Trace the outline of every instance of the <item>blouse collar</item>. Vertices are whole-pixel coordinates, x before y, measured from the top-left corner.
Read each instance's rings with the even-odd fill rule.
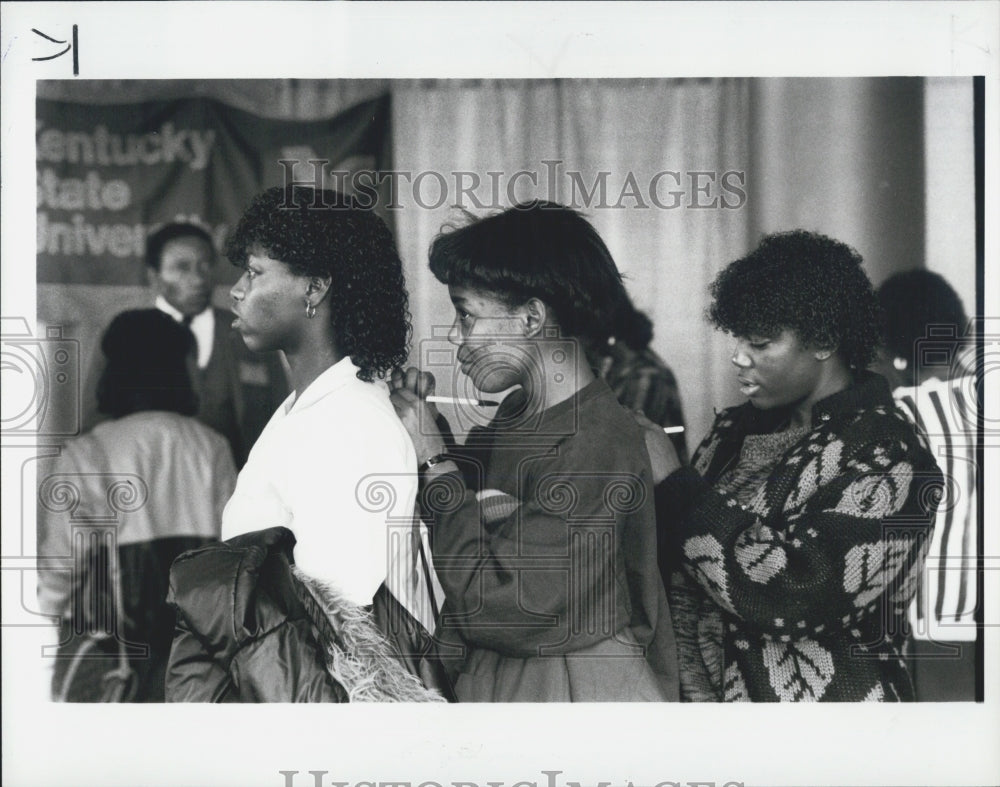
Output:
[[[286,414],[306,408],[320,399],[349,383],[353,379],[357,379],[356,375],[359,369],[353,362],[350,356],[346,356],[328,368],[309,384],[299,396],[294,390],[286,400],[283,406]]]

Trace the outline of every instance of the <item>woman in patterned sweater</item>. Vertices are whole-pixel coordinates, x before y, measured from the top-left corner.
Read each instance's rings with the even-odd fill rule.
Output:
[[[912,700],[913,691],[903,658],[907,610],[926,551],[942,480],[932,456],[922,448],[911,425],[896,411],[886,379],[865,371],[874,354],[878,335],[878,304],[859,255],[846,245],[820,235],[797,231],[765,237],[755,251],[729,265],[713,283],[712,323],[735,337],[734,366],[746,404],[722,411],[694,455],[693,468],[680,467],[668,438],[646,423],[662,530],[672,535],[660,548],[675,567],[671,576],[671,605],[677,630],[683,699],[705,701]]]

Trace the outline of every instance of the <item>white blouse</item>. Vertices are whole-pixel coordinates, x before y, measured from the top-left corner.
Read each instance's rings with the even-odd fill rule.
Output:
[[[252,449],[223,515],[222,539],[274,526],[287,526],[296,536],[295,565],[311,576],[331,584],[357,604],[368,605],[384,579],[405,607],[426,624],[427,582],[413,544],[413,515],[417,486],[416,459],[411,440],[394,411],[385,382],[363,382],[356,377],[357,368],[348,356],[325,371],[298,396],[293,392],[274,414]]]

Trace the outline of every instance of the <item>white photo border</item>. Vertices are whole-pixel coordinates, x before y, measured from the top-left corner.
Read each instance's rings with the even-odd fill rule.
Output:
[[[66,59],[38,62],[32,30],[62,30],[78,25],[81,79],[272,78],[874,76],[985,76],[986,180],[986,315],[1000,315],[997,236],[998,190],[1000,2],[636,3],[306,3],[238,2],[84,3],[5,3],[2,8],[2,279],[0,314],[35,318],[33,176],[35,80],[72,77]],[[632,705],[455,707],[317,706],[71,706],[45,702],[28,679],[41,639],[37,628],[3,628],[3,777],[7,785],[264,785],[270,787],[373,783],[502,783],[648,785],[663,784],[987,784],[1000,782],[997,664],[1000,628],[986,628],[986,703],[937,705],[763,706]],[[22,478],[5,455],[3,529],[20,524]],[[4,537],[3,596],[20,593],[21,574]],[[996,495],[987,484],[985,523],[1000,521]],[[986,571],[986,599],[1000,599],[1000,572]],[[985,478],[996,477],[998,452],[986,450]],[[986,555],[1000,555],[997,533],[987,534]],[[996,419],[996,374],[985,398]]]

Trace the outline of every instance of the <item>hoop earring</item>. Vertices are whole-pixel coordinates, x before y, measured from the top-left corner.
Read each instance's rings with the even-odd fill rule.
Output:
[[[307,299],[306,304],[306,314],[307,318],[311,319],[315,316],[316,312],[316,307],[311,303]]]

